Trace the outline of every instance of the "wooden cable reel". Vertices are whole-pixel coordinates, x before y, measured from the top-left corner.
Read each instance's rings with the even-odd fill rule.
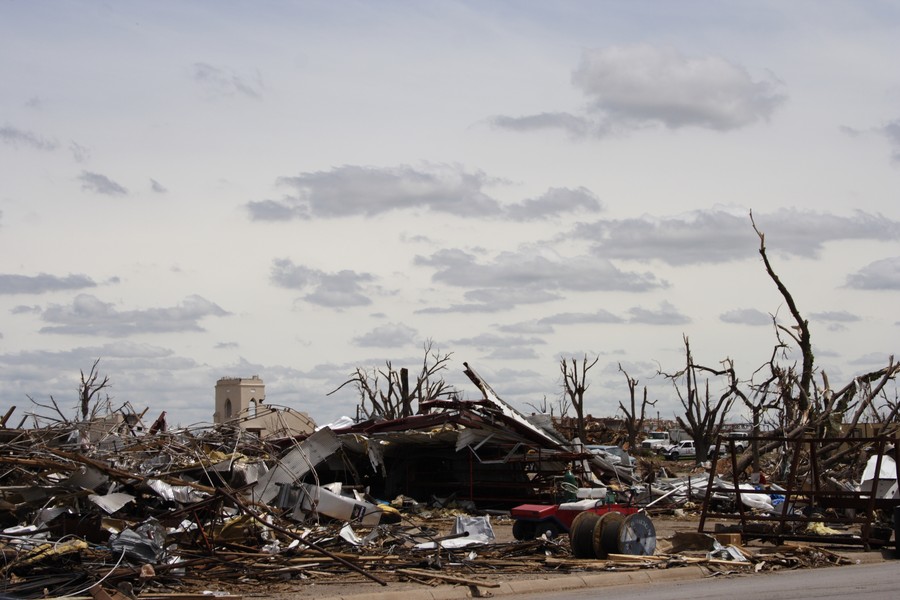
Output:
[[[577,558],[590,558],[595,557],[594,550],[594,535],[595,529],[599,531],[596,526],[601,520],[601,516],[593,512],[585,511],[576,516],[572,523],[569,534],[571,548],[573,555]]]
[[[572,553],[577,558],[589,558],[606,559],[610,554],[651,555],[656,551],[656,534],[654,525],[648,516],[641,512],[626,516],[613,511],[600,515],[586,510],[574,519],[569,534]]]

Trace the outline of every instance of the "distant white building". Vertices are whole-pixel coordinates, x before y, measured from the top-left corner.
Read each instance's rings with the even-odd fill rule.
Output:
[[[276,408],[265,404],[265,384],[257,374],[249,378],[237,378],[223,377],[218,380],[215,387],[215,410],[212,421],[216,424],[232,423],[263,438],[274,437],[288,437],[311,434],[315,429],[315,423],[306,413],[284,408]]]

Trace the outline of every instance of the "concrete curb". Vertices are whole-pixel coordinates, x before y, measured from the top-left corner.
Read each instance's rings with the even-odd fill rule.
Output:
[[[534,579],[518,579],[502,582],[495,588],[479,587],[485,597],[532,593],[553,592],[577,589],[591,589],[635,585],[642,585],[702,579],[709,576],[709,572],[700,565],[690,565],[665,569],[646,569],[631,571],[608,571]],[[359,600],[363,598],[381,600],[459,600],[472,597],[471,591],[465,586],[457,585],[443,585],[433,588],[399,590],[323,597],[318,600]],[[855,564],[870,564],[888,561],[889,557],[881,552],[840,553]]]
[[[524,579],[501,582],[497,588],[480,588],[484,595],[498,596],[561,591],[576,589],[587,589],[679,581],[704,578],[708,575],[700,566],[687,566],[668,569],[652,569],[622,572],[609,571],[538,579]],[[355,600],[374,598],[378,600],[458,600],[472,597],[470,590],[465,586],[442,585],[434,588],[361,593],[348,595],[323,597],[318,600]]]

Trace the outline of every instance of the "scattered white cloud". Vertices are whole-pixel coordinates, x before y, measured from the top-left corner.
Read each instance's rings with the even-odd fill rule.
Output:
[[[592,242],[592,253],[603,258],[645,261],[658,260],[673,265],[717,263],[745,260],[758,255],[759,239],[753,229],[748,212],[742,215],[714,209],[695,211],[683,216],[661,217],[646,216],[619,220],[607,220],[577,224],[571,235]],[[893,241],[900,239],[900,222],[878,215],[858,211],[849,217],[826,213],[792,209],[782,209],[772,213],[754,213],[754,220],[765,236],[768,251],[778,254],[817,258],[827,242],[853,240],[870,240]]]
[[[632,45],[585,51],[579,66],[573,75],[573,82],[588,97],[590,110],[620,126],[632,128],[658,123],[672,129],[689,126],[726,130],[741,128],[769,118],[777,107],[786,100],[778,81],[772,78],[754,80],[745,68],[714,55],[687,57],[677,50],[646,45]]]
[[[506,213],[511,220],[523,221],[547,218],[575,211],[598,212],[602,209],[602,204],[593,193],[584,188],[573,189],[559,188],[554,188],[537,198],[527,199],[518,204],[507,208]]]
[[[64,276],[57,276],[43,273],[33,276],[14,274],[0,274],[0,295],[9,294],[39,294],[67,290],[77,290],[96,287],[96,283],[88,275],[78,274],[72,274]]]
[[[473,213],[480,216],[496,215],[501,211],[499,203],[481,190],[488,182],[484,173],[466,171],[456,165],[430,165],[418,168],[407,166],[380,168],[347,165],[324,172],[304,173],[296,176],[280,178],[280,183],[293,189],[295,195],[277,200],[251,202],[246,206],[254,220],[276,220],[318,217],[338,218],[358,215],[371,216],[403,209],[429,209],[436,212],[464,216]]]
[[[249,76],[242,75],[227,67],[220,67],[202,62],[192,64],[192,72],[193,80],[203,88],[208,97],[230,97],[241,96],[253,99],[260,99],[264,88],[260,72],[255,72]]]
[[[429,256],[416,256],[415,265],[435,268],[434,281],[453,286],[518,290],[536,289],[548,292],[624,291],[641,292],[664,288],[669,284],[650,273],[633,273],[619,270],[607,260],[578,257],[572,259],[508,252],[502,252],[489,261],[480,261],[476,255],[459,250],[441,250]]]
[[[592,313],[560,313],[540,319],[538,322],[542,324],[557,325],[590,324],[613,323],[623,323],[624,319],[605,310],[600,309]]]
[[[502,346],[493,349],[488,352],[485,357],[488,360],[533,360],[539,358],[539,353],[533,347],[521,346]]]
[[[679,311],[676,307],[667,301],[662,301],[657,310],[637,306],[629,309],[630,316],[629,323],[636,323],[656,325],[685,325],[691,323],[692,319]]]
[[[453,345],[466,346],[470,346],[483,351],[489,351],[496,352],[499,350],[508,350],[513,348],[522,349],[527,349],[546,344],[545,339],[535,336],[526,337],[524,336],[518,336],[498,335],[486,333],[471,337],[451,339],[449,343]]]
[[[0,141],[12,147],[19,147],[24,146],[39,150],[48,151],[53,151],[58,147],[58,143],[43,137],[33,132],[6,125],[0,128]]]
[[[810,314],[810,318],[817,320],[841,323],[849,323],[861,321],[861,316],[843,310],[835,311],[814,312]]]
[[[14,315],[21,314],[41,314],[42,308],[38,305],[18,305],[13,307],[9,312]]]
[[[504,333],[519,335],[544,335],[553,333],[554,329],[553,325],[542,320],[533,320],[529,321],[522,321],[510,324],[495,325],[497,330]]]
[[[889,257],[872,262],[854,273],[848,275],[846,279],[846,287],[864,290],[900,290],[900,257]]]
[[[419,342],[419,333],[413,328],[400,323],[389,323],[374,328],[366,334],[354,338],[354,343],[362,347],[399,348],[415,345]]]
[[[320,270],[294,264],[290,259],[275,259],[271,271],[271,281],[280,287],[298,290],[313,289],[303,297],[303,301],[322,306],[339,309],[354,306],[363,306],[373,304],[369,296],[372,292],[368,285],[376,280],[373,275],[346,270],[334,273],[327,273]]]
[[[69,149],[75,162],[80,164],[89,161],[91,153],[90,149],[75,142],[70,142]]]
[[[115,196],[123,196],[128,194],[127,189],[107,176],[93,172],[83,171],[79,177],[82,184],[82,189],[86,191],[104,195]]]
[[[900,162],[900,119],[897,119],[883,126],[880,131],[886,137],[890,144],[892,149],[892,160],[895,162]]]
[[[783,83],[770,75],[756,79],[742,66],[715,55],[688,57],[674,48],[640,44],[584,50],[579,64],[572,75],[572,84],[585,95],[586,103],[583,115],[558,110],[516,117],[495,115],[490,122],[497,127],[520,131],[559,129],[576,138],[587,137],[603,138],[611,134],[660,125],[670,129],[693,127],[723,131],[738,129],[769,119],[786,98]]]
[[[563,112],[555,112],[515,117],[499,115],[491,117],[488,121],[497,128],[523,132],[546,130],[561,130],[567,133],[571,138],[594,137],[604,137],[610,133],[609,127],[586,118]]]
[[[40,333],[93,336],[125,337],[143,333],[180,333],[205,331],[199,322],[208,317],[222,317],[230,314],[216,304],[198,296],[190,296],[176,306],[164,308],[157,308],[119,311],[112,303],[104,302],[95,296],[88,294],[78,294],[69,305],[51,304],[41,313],[41,319],[48,324],[40,328]]]
[[[346,165],[327,172],[305,173],[297,176],[280,178],[279,183],[293,188],[293,194],[281,198],[248,202],[246,207],[252,220],[269,221],[306,220],[319,217],[342,218],[357,216],[373,216],[398,211],[418,211],[427,210],[463,218],[494,218],[518,221],[529,221],[555,217],[577,212],[599,212],[603,207],[598,198],[587,188],[550,188],[540,196],[504,205],[485,192],[486,186],[501,183],[478,171],[467,171],[458,165],[431,165],[416,167],[405,166],[381,168]]]

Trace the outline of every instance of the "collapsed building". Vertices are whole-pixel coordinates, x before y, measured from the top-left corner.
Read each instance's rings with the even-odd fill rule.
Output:
[[[560,481],[567,471],[573,471],[584,485],[612,482],[626,486],[636,481],[629,467],[614,464],[585,450],[583,445],[565,440],[553,427],[547,415],[526,416],[501,399],[477,373],[465,363],[465,373],[483,396],[476,401],[436,400],[420,403],[418,415],[396,419],[372,419],[333,430],[342,441],[347,462],[327,461],[325,467],[331,469],[333,478],[352,482],[351,472],[362,475],[362,481],[373,495],[390,499],[402,494],[414,499],[449,498],[466,501],[481,508],[506,508],[519,503],[540,501],[553,502],[559,492]]]

